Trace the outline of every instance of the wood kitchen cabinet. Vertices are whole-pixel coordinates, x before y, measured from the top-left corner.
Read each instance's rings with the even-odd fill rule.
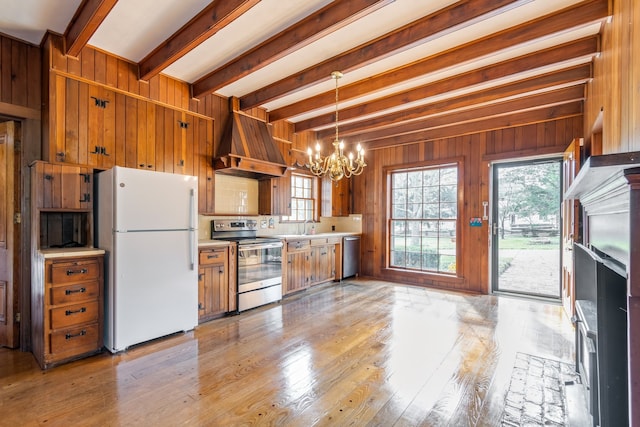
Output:
[[[43,144],[43,158],[52,163],[69,163],[104,169],[119,166],[191,175],[199,175],[198,167],[204,167],[213,170],[210,160],[213,154],[213,119],[179,109],[171,108],[137,96],[131,96],[98,84],[92,84],[51,72],[50,77],[51,91],[46,110]],[[200,152],[202,139],[206,140],[205,148],[210,144],[209,162],[205,164],[198,161],[205,153]]]
[[[199,251],[198,301],[199,319],[200,323],[222,316],[237,309],[236,294],[237,294],[235,276],[235,259],[236,245],[232,244],[228,247],[221,247],[201,249]]]
[[[48,112],[49,127],[44,129],[45,133],[43,155],[44,159],[54,163],[72,163],[106,169],[115,165],[116,138],[116,96],[115,92],[106,88],[58,75],[52,75],[51,79],[53,87],[50,93],[50,100]]]
[[[286,264],[284,268],[283,295],[290,294],[308,288],[311,282],[311,248],[309,240],[294,240],[286,242]]]
[[[158,165],[162,164],[162,171],[188,175],[198,175],[198,167],[203,166],[213,169],[211,163],[212,153],[207,164],[199,162],[201,144],[200,139],[205,139],[204,149],[210,141],[212,152],[213,137],[213,120],[197,116],[186,112],[157,105],[155,117],[156,158]]]
[[[326,239],[318,239],[317,242],[314,238],[311,242],[311,285],[323,283],[335,279],[335,245],[327,244]]]
[[[260,215],[282,215],[287,216],[291,215],[291,176],[289,171],[282,177],[259,180],[259,198],[258,209]]]
[[[350,213],[350,179],[343,179],[334,183],[327,175],[321,180],[321,215],[327,217],[348,216]]]
[[[66,253],[50,253],[41,256],[33,267],[39,270],[32,281],[32,345],[34,355],[40,366],[44,369],[99,352],[103,346],[103,255],[99,254],[70,256]]]
[[[118,128],[118,141],[122,142],[117,146],[116,165],[133,168],[162,171],[162,167],[158,167],[156,156],[156,105],[141,99],[131,97],[118,93],[116,97],[117,111],[125,111],[118,116],[118,123],[125,123]]]
[[[291,240],[287,240],[285,247],[286,256],[285,258],[287,263],[284,269],[283,290],[284,295],[299,291],[315,285],[338,279],[339,274],[341,251],[341,237],[315,237],[309,236],[309,238]]]
[[[33,182],[32,200],[36,208],[48,210],[72,210],[91,211],[93,204],[93,173],[91,169],[75,165],[52,164],[36,160],[31,166],[32,170],[31,175]]]

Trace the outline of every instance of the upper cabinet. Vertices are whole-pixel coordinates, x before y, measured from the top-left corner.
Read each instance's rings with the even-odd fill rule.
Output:
[[[322,178],[321,187],[321,216],[331,216],[335,217],[340,216],[349,216],[350,212],[349,184],[350,180],[348,179],[342,179],[336,182],[331,181],[330,177],[326,176]]]
[[[259,198],[258,209],[260,215],[282,215],[286,216],[291,215],[291,176],[288,171],[283,177],[266,179],[259,180]]]
[[[48,110],[48,130],[45,126],[44,159],[52,163],[71,163],[102,169],[119,166],[199,176],[199,167],[206,166],[198,160],[204,155],[211,159],[213,148],[213,119],[166,106],[142,98],[106,88],[102,85],[88,83],[58,74],[52,73],[50,82],[53,87]],[[212,168],[210,160],[205,165]],[[200,149],[205,149],[208,153],[202,153]]]
[[[53,79],[55,83],[54,98],[49,107],[49,116],[50,124],[43,155],[45,159],[53,163],[70,163],[91,166],[105,169],[113,166],[115,162],[116,124],[116,97],[114,92],[99,86],[90,85],[84,82],[57,75]]]
[[[32,175],[34,192],[32,195],[35,208],[46,210],[66,210],[91,211],[93,204],[92,195],[93,185],[92,172],[89,168],[69,165],[57,165],[37,161],[32,166],[33,171]]]

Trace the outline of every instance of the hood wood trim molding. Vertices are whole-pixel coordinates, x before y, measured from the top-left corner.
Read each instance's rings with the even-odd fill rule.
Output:
[[[216,155],[213,160],[213,165],[216,172],[257,179],[284,176],[287,170],[287,166],[280,150],[270,133],[266,122],[245,114],[236,110],[232,110]]]

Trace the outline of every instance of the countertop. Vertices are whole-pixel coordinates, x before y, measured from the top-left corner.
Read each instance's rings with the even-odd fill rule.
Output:
[[[349,232],[324,232],[326,233],[306,234],[308,235],[298,234],[278,234],[272,235],[256,236],[259,238],[261,237],[276,238],[284,240],[299,240],[303,239],[326,238],[332,237],[357,236],[361,233]],[[203,239],[198,241],[198,248],[215,247],[225,247],[234,242],[230,241],[220,240]]]
[[[199,240],[198,242],[198,246],[199,248],[212,247],[223,247],[230,246],[228,245],[235,243],[231,241],[204,239],[206,240]]]
[[[305,234],[283,234],[268,236],[279,238],[285,240],[295,240],[306,239],[323,238],[336,237],[353,236],[357,236],[361,233],[349,232],[323,232],[325,233]]]
[[[102,255],[106,253],[103,249],[95,248],[79,247],[77,248],[57,248],[41,249],[40,252],[45,259],[59,258],[63,258],[81,256],[85,256]]]

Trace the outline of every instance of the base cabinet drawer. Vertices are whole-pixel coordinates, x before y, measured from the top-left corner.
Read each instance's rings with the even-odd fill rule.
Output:
[[[51,305],[70,304],[76,303],[88,300],[94,300],[98,298],[100,294],[99,285],[98,281],[83,283],[57,287],[52,287],[50,294],[51,296]]]
[[[225,264],[228,256],[228,249],[224,248],[220,249],[200,249],[199,254],[199,265],[219,264]]]
[[[100,269],[97,261],[93,260],[88,261],[62,262],[51,266],[51,283],[54,285],[68,283],[75,283],[84,281],[97,279],[100,273]]]
[[[51,333],[51,340],[50,345],[52,355],[64,357],[75,354],[89,352],[95,349],[98,344],[103,338],[99,335],[99,328],[97,323],[61,330],[57,330]]]
[[[51,329],[56,329],[63,328],[84,323],[96,322],[98,319],[98,305],[97,301],[94,301],[71,305],[67,305],[60,307],[51,309]]]

